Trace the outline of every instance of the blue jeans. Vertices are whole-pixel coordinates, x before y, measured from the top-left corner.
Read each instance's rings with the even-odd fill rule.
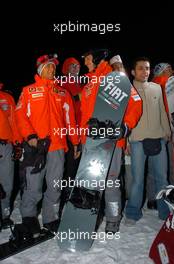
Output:
[[[133,179],[131,188],[130,195],[125,211],[126,217],[138,221],[142,216],[142,212],[141,210],[143,198],[144,184],[144,173],[145,163],[147,156],[144,154],[142,141],[135,141],[130,143],[131,151],[131,165],[132,179]],[[154,178],[155,186],[155,193],[158,193],[164,186],[168,185],[167,178],[167,160],[166,143],[162,138],[161,142],[162,148],[161,152],[157,155],[153,156],[149,156],[150,161],[152,166],[152,173]],[[165,202],[161,199],[162,200],[157,200],[157,206],[160,219],[165,220],[169,213],[169,209]]]

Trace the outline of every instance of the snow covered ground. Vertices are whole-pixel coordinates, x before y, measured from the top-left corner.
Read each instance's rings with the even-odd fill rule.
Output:
[[[111,264],[115,263],[122,264],[148,264],[153,263],[148,257],[149,249],[158,231],[163,223],[157,216],[157,211],[152,211],[145,208],[143,211],[144,217],[134,226],[129,227],[124,225],[124,218],[122,221],[120,228],[120,239],[107,240],[103,242],[104,239],[99,239],[94,242],[93,246],[89,252],[85,252],[81,253],[78,252],[74,253],[67,251],[63,252],[58,248],[57,243],[55,239],[50,240],[43,243],[14,256],[2,261],[1,264],[50,264],[58,263],[61,264],[78,264],[89,264],[87,263],[94,264]],[[5,242],[10,234],[9,230],[3,230],[0,234],[0,243]],[[20,222],[20,216],[19,211],[17,203],[12,217],[16,222]],[[105,223],[104,221],[100,227],[99,232],[104,232]]]

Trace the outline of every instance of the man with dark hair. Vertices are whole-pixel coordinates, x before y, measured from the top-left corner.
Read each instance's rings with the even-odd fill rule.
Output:
[[[89,72],[85,75],[89,78],[89,82],[84,86],[81,96],[81,120],[80,127],[85,130],[88,126],[88,122],[89,120],[92,116],[94,109],[100,83],[100,77],[106,76],[110,71],[111,73],[112,69],[109,64],[105,59],[108,55],[108,51],[106,50],[90,50],[90,51],[86,53],[81,57],[84,58],[84,63],[87,67]],[[82,144],[85,144],[86,140],[86,136],[84,132],[81,135],[81,140]]]
[[[62,72],[67,79],[67,81],[62,84],[62,88],[66,90],[70,93],[72,99],[75,112],[75,116],[77,128],[79,127],[81,118],[81,103],[80,98],[82,90],[82,84],[78,81],[78,77],[80,70],[80,65],[79,61],[75,58],[73,57],[68,57],[64,62],[63,61]],[[80,160],[80,155],[78,159],[74,159],[73,146],[70,140],[67,140],[69,150],[66,154],[66,163],[64,175],[64,179],[68,180],[73,179],[75,178],[78,167]],[[72,188],[65,188],[65,192],[67,197],[69,197],[69,193],[71,189]]]
[[[118,179],[120,172],[122,152],[122,148],[124,148],[125,144],[125,138],[129,133],[131,129],[135,126],[140,117],[141,113],[141,99],[133,87],[131,93],[131,98],[128,104],[122,125],[121,124],[120,134],[117,139],[117,146],[114,151],[112,160],[107,179],[109,181],[115,182],[119,180]],[[119,227],[121,219],[121,212],[122,208],[121,203],[121,194],[119,186],[114,186],[114,183],[112,187],[106,187],[105,192],[105,207],[106,223],[105,232],[108,233],[108,232],[115,233],[119,230]],[[82,95],[82,122],[81,127],[85,127],[88,122],[92,116],[95,105],[99,84],[88,83],[84,88]],[[112,71],[108,64],[105,60],[101,60],[102,58],[102,54],[91,52],[93,53],[87,53],[85,57],[85,65],[88,67],[89,71],[88,75],[92,77],[96,75],[97,77],[104,76],[108,73]],[[117,62],[117,58],[116,56],[110,60],[111,67],[112,64]],[[123,67],[119,68],[120,73],[124,68],[121,61],[122,66]],[[105,54],[103,54],[103,59],[105,58]]]
[[[126,128],[125,133],[120,136],[119,140],[116,141],[116,145],[113,156],[109,171],[108,172],[108,176],[107,180],[114,182],[118,181],[119,179],[122,162],[122,157],[123,151],[126,147],[126,138],[130,135],[131,131],[137,124],[141,116],[142,112],[142,101],[140,97],[134,87],[132,85],[131,90],[131,95],[123,118],[123,122],[121,128]],[[106,211],[105,209],[106,221],[106,225],[105,232],[110,232],[114,233],[119,231],[119,227],[122,216],[122,205],[121,188],[113,186],[111,187],[106,187],[105,194],[105,203]],[[125,73],[125,69],[122,61],[120,56],[116,55],[110,59],[110,64],[113,70],[114,71],[121,72]]]
[[[134,70],[139,62],[141,61],[144,62],[148,62],[150,66],[151,62],[150,59],[147,57],[143,56],[141,57],[137,57],[137,58],[133,60],[132,65],[132,70]],[[149,74],[150,76],[150,73]]]
[[[144,183],[144,170],[146,158],[148,158],[151,162],[156,185],[155,187],[156,192],[160,191],[163,187],[167,185],[167,164],[166,141],[169,140],[171,133],[169,124],[163,101],[162,93],[159,85],[152,82],[148,82],[150,71],[150,64],[149,59],[142,57],[144,58],[139,58],[134,61],[132,72],[131,72],[134,77],[133,85],[137,90],[143,101],[143,113],[137,126],[133,129],[130,137],[131,159],[131,167],[133,180],[129,199],[125,210],[126,218],[126,224],[135,224],[142,216],[141,206],[142,206]],[[167,216],[169,212],[164,200],[159,201],[157,201],[157,205],[160,219],[164,220]]]

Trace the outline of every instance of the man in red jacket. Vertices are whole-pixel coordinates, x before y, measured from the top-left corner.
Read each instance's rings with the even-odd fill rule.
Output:
[[[58,215],[59,201],[61,190],[61,180],[63,175],[64,165],[64,153],[68,150],[66,138],[68,135],[74,147],[74,158],[78,158],[79,154],[77,147],[79,140],[77,134],[68,133],[70,128],[76,129],[75,116],[71,97],[67,91],[59,87],[57,83],[54,80],[55,72],[58,61],[55,57],[45,55],[37,59],[37,74],[35,77],[36,82],[24,88],[18,102],[16,109],[16,118],[18,122],[18,127],[24,140],[32,150],[31,152],[38,147],[40,141],[49,138],[50,140],[50,144],[46,160],[46,166],[40,171],[33,173],[34,167],[29,165],[26,169],[26,185],[22,195],[21,210],[24,225],[29,227],[33,226],[31,233],[35,234],[39,233],[40,229],[39,223],[37,217],[37,203],[42,199],[42,188],[44,176],[45,174],[47,187],[44,196],[42,205],[43,225],[48,229],[56,232],[58,227]]]
[[[14,113],[15,109],[15,103],[13,97],[8,93],[2,90],[3,88],[3,83],[0,83],[0,181],[6,193],[6,197],[2,200],[1,204],[2,208],[2,220],[3,218],[2,227],[3,229],[7,228],[14,223],[10,218],[10,200],[13,187],[14,173],[14,161],[12,161],[12,155],[15,144],[21,140],[20,136],[17,130]]]
[[[81,115],[81,109],[80,111],[81,105],[80,100],[80,96],[82,89],[82,85],[78,82],[77,78],[79,74],[80,68],[80,64],[78,60],[72,57],[71,57],[69,58],[68,58],[64,61],[62,69],[62,73],[67,77],[67,82],[62,84],[62,87],[68,91],[71,94],[74,106],[75,112],[76,121],[78,125],[80,125]]]
[[[126,148],[126,137],[130,134],[132,129],[136,126],[142,114],[142,101],[139,95],[132,85],[131,91],[131,95],[123,118],[123,122],[122,126],[126,132],[122,134],[120,138],[116,143],[116,145],[113,156],[107,179],[109,181],[115,182],[119,179],[122,161],[123,150]],[[114,232],[112,233],[118,232],[121,219],[122,207],[121,195],[121,191],[120,187],[113,186],[112,188],[106,187],[105,194],[105,204],[106,226],[105,231],[108,232]],[[112,66],[113,71],[125,72],[124,66],[122,62],[121,57],[118,55],[111,58],[110,62],[111,68]]]
[[[66,78],[66,82],[62,83],[62,88],[66,90],[70,93],[72,99],[75,112],[75,117],[77,126],[81,125],[80,124],[81,118],[81,103],[80,98],[82,90],[82,85],[78,80],[79,73],[80,69],[80,64],[78,60],[73,57],[68,57],[64,62],[62,68],[62,72]],[[64,179],[73,179],[75,178],[78,167],[80,160],[80,158],[75,160],[73,156],[73,146],[69,139],[68,141],[68,146],[69,150],[66,154],[66,163],[64,175]],[[70,189],[68,188],[64,190],[68,197]]]
[[[125,138],[133,127],[135,127],[142,113],[142,104],[141,99],[134,88],[132,87],[131,93],[131,97],[128,104],[124,118],[120,139],[117,143],[114,153],[112,161],[108,174],[107,180],[115,183],[118,179],[120,173],[122,150],[125,146]],[[121,193],[119,188],[113,184],[112,188],[106,187],[105,192],[105,206],[106,224],[105,233],[110,232],[114,233],[118,231],[121,218]],[[100,83],[92,84],[88,83],[84,88],[82,94],[82,120],[81,127],[86,127],[88,122],[92,116],[95,105],[98,90]],[[98,54],[98,56],[92,52],[86,54],[85,59],[85,65],[88,67],[90,76],[98,76],[96,77],[104,76],[108,73],[112,71],[112,69],[106,61],[102,60]],[[116,56],[110,60],[111,66],[118,61],[118,57]],[[85,138],[83,135],[82,139],[82,143],[85,143]],[[119,63],[122,62],[120,57]],[[123,64],[121,68],[123,70]],[[98,57],[101,59],[99,61]],[[118,66],[117,69],[118,72]]]

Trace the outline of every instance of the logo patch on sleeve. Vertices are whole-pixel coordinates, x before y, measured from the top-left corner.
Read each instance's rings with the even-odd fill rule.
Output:
[[[133,101],[138,101],[142,99],[140,97],[137,93],[137,95],[133,95],[132,98],[135,100]]]
[[[36,87],[36,92],[44,92],[44,87]]]
[[[4,103],[2,104],[0,104],[0,106],[3,111],[7,111],[9,109],[9,105]]]
[[[65,95],[66,92],[55,87],[53,88],[53,92],[54,92],[62,96],[66,96]]]
[[[36,92],[36,88],[34,87],[30,87],[29,90],[30,93],[35,92]]]
[[[34,98],[43,97],[43,93],[34,93],[33,95],[32,93],[32,98]]]

